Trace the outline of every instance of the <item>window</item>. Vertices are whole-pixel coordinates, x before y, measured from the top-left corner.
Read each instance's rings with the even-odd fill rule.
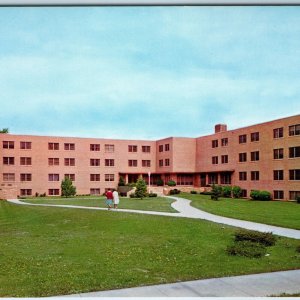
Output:
[[[289,158],[293,158],[300,157],[300,148],[299,146],[297,147],[290,147],[289,150]]]
[[[247,135],[245,134],[243,135],[239,135],[239,142],[240,144],[248,142],[247,141]]]
[[[59,158],[48,158],[48,165],[51,166],[55,166],[59,165]]]
[[[251,152],[251,161],[259,161],[259,151],[253,151],[255,152]]]
[[[289,170],[289,180],[300,180],[300,169],[292,169],[294,170]]]
[[[115,148],[113,144],[105,144],[105,152],[108,153],[113,153],[115,149]]]
[[[114,165],[114,159],[105,159],[105,166],[108,166],[113,167]]]
[[[3,157],[3,165],[14,165],[15,161],[15,158],[13,157]]]
[[[259,171],[251,171],[251,180],[254,181],[259,181]]]
[[[59,143],[55,143],[49,142],[48,145],[48,150],[59,150]]]
[[[218,178],[217,174],[213,173],[210,173],[208,176],[208,184],[218,184]]]
[[[15,181],[15,174],[13,173],[3,173],[3,181]]]
[[[27,150],[32,149],[32,143],[30,142],[25,142],[21,141],[20,144],[20,149],[26,149]]]
[[[247,160],[247,153],[239,153],[239,162],[246,162]]]
[[[48,181],[59,181],[59,174],[48,174]]]
[[[90,174],[90,181],[100,181],[100,174]]]
[[[274,159],[283,159],[284,155],[283,148],[278,148],[280,149],[274,149],[273,151],[273,155]]]
[[[90,144],[90,151],[100,151],[100,144]]]
[[[30,157],[21,157],[20,160],[20,165],[32,165],[32,158]]]
[[[90,166],[100,166],[100,159],[90,159]]]
[[[223,173],[225,174],[221,174],[220,178],[221,182],[221,184],[231,184],[231,175],[228,173]]]
[[[274,170],[273,173],[273,179],[276,180],[283,180],[284,178],[284,171],[282,170]]]
[[[212,164],[218,164],[218,156],[213,156],[212,159]]]
[[[149,160],[142,160],[142,167],[151,167],[151,161]]]
[[[246,198],[247,196],[247,190],[246,189],[242,189],[241,192],[241,196],[242,198]]]
[[[90,194],[93,195],[100,195],[100,188],[91,188],[90,190]]]
[[[12,141],[3,141],[3,149],[14,149],[14,142]]]
[[[217,148],[218,146],[218,140],[212,140],[212,148]]]
[[[142,146],[142,152],[150,153],[151,149],[151,147],[149,146]]]
[[[67,166],[75,166],[75,158],[65,158],[64,161],[64,165]]]
[[[20,189],[20,195],[23,196],[31,196],[32,194],[32,189]]]
[[[137,145],[128,145],[128,152],[137,152]]]
[[[59,189],[49,189],[48,192],[49,197],[50,196],[59,195]]]
[[[114,174],[105,174],[105,181],[114,181]]]
[[[228,146],[228,138],[222,138],[221,141],[221,146]]]
[[[163,167],[163,160],[161,160],[163,159],[159,160],[159,167]]]
[[[282,138],[283,136],[283,127],[279,128],[277,128],[273,129],[273,138]]]
[[[181,174],[183,175],[179,174],[177,176],[177,185],[193,185],[194,183],[193,179],[193,175]]]
[[[170,149],[170,148],[169,144],[165,144],[165,151],[169,151]]]
[[[295,125],[289,126],[289,136],[291,136],[300,135],[300,124]]]
[[[32,181],[32,174],[25,173],[21,173],[20,176],[20,180],[21,182],[28,181]]]
[[[228,155],[223,155],[222,154],[221,159],[222,164],[227,164],[228,162]]]
[[[247,179],[247,172],[246,172],[242,171],[244,172],[239,172],[239,180],[242,181],[246,181]]]
[[[72,181],[75,181],[75,174],[64,174],[64,178],[68,178]]]
[[[128,166],[131,167],[137,167],[137,160],[128,160]]]
[[[297,197],[300,197],[300,191],[290,191],[289,194],[290,195],[289,199],[292,200],[296,200]]]
[[[284,199],[284,191],[280,190],[274,190],[273,196],[274,194],[273,198],[279,200],[280,198],[280,200]]]
[[[64,150],[75,150],[75,144],[73,143],[65,143],[64,146]]]
[[[253,132],[255,133],[251,133],[251,142],[259,141],[259,132]]]
[[[159,152],[163,152],[163,145],[159,145]]]
[[[165,159],[165,166],[170,166],[170,159]]]

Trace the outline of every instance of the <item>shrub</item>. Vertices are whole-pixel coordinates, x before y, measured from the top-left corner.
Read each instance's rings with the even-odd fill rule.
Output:
[[[243,241],[249,241],[262,244],[266,246],[270,246],[275,245],[276,239],[276,237],[270,232],[262,232],[247,230],[240,230],[236,232],[235,233],[235,240],[236,242]]]
[[[242,194],[242,189],[238,186],[234,186],[232,189],[232,194],[234,198],[240,198]]]
[[[232,197],[231,196],[232,191],[232,187],[230,186],[224,186],[222,189],[222,196],[228,198]]]
[[[125,181],[123,177],[124,176],[120,176],[118,184],[118,186],[125,186]]]
[[[147,193],[147,186],[145,181],[140,177],[137,181],[136,185],[136,189],[135,194],[137,197],[142,199],[142,198],[146,197]]]
[[[248,257],[253,258],[258,258],[266,254],[266,247],[263,245],[259,243],[254,243],[250,241],[238,241],[240,242],[236,242],[234,245],[227,247],[226,252],[230,255],[235,255]]]
[[[39,193],[37,191],[35,194],[35,197],[39,197]]]
[[[157,194],[155,193],[150,193],[149,192],[148,197],[157,197]]]
[[[211,194],[211,198],[212,200],[216,200],[216,202],[221,195],[222,193],[222,187],[217,185],[213,185],[212,188]]]
[[[160,178],[158,178],[156,182],[157,186],[163,186],[164,184],[163,180]]]
[[[254,200],[268,201],[272,199],[271,197],[271,193],[267,191],[263,191],[253,190],[252,192],[251,190],[250,197]]]
[[[197,191],[190,191],[191,194],[197,194]]]
[[[297,196],[296,199],[296,201],[299,205],[300,203],[300,196]]]
[[[76,195],[76,188],[77,187],[73,186],[72,180],[70,178],[66,177],[61,183],[61,193],[63,197],[68,197]]]
[[[176,182],[172,180],[171,180],[167,182],[167,185],[170,186],[176,186]]]
[[[170,195],[180,194],[180,190],[176,189],[172,189],[171,191],[170,189]]]

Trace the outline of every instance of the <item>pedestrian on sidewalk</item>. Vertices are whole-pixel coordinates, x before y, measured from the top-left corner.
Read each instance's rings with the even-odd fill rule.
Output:
[[[106,204],[108,208],[109,211],[112,207],[113,203],[113,194],[110,188],[109,188],[106,193],[105,196],[106,194]]]
[[[114,208],[116,209],[118,208],[119,200],[119,195],[117,190],[113,189],[113,193],[111,194],[113,194],[113,198]]]

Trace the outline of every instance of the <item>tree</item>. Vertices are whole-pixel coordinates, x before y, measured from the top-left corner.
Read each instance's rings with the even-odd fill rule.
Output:
[[[221,195],[222,193],[222,187],[217,185],[214,185],[213,183],[211,194],[211,198],[212,200],[216,200],[216,202]]]
[[[142,178],[141,176],[137,181],[136,186],[135,196],[138,198],[142,198],[141,199],[147,196],[147,187],[146,183]]]
[[[0,130],[0,133],[9,133],[9,129],[7,128],[2,128],[4,129]]]
[[[67,197],[74,196],[76,193],[76,187],[74,187],[71,179],[67,177],[62,181],[61,186],[62,196]]]
[[[123,177],[121,176],[120,175],[118,186],[125,186],[125,181]]]

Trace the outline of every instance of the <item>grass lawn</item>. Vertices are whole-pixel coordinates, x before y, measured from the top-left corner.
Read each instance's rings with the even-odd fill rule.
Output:
[[[299,241],[286,238],[279,238],[276,245],[267,249],[270,255],[259,259],[229,256],[224,251],[233,241],[234,228],[220,225],[206,221],[182,218],[142,215],[131,213],[114,213],[106,211],[94,211],[49,207],[19,206],[0,200],[0,297],[37,297],[103,290],[197,279],[256,273],[300,268],[300,254],[295,251]]]
[[[257,201],[241,199],[219,198],[219,201],[214,201],[210,199],[210,196],[197,194],[180,193],[178,196],[184,198],[192,200],[191,205],[195,207],[214,214],[244,220],[284,227],[296,229],[300,229],[300,205],[295,202],[269,201]]]
[[[159,197],[145,198],[141,199],[129,198],[125,198],[121,197],[120,202],[118,206],[119,209],[126,209],[145,210],[149,211],[170,212],[178,212],[171,207],[171,203],[175,201],[167,198]],[[51,197],[51,198],[45,197],[47,198],[41,197],[43,198],[32,198],[21,201],[32,203],[41,204],[39,203],[46,204],[52,204],[73,205],[95,207],[101,207],[105,208],[107,207],[105,203],[105,197],[86,197],[64,198],[55,198]]]

